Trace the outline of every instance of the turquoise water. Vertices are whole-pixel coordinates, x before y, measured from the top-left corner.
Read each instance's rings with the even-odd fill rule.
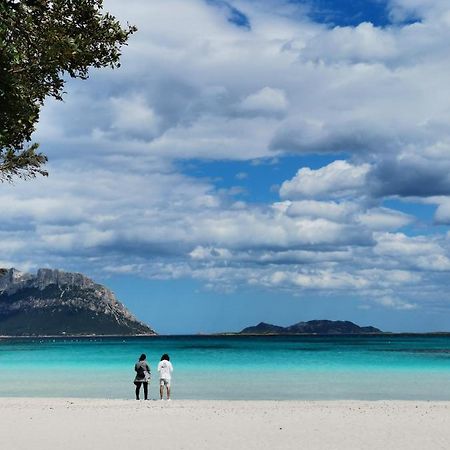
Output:
[[[169,353],[174,366],[173,398],[192,399],[374,399],[450,400],[450,337],[446,336],[288,337],[257,337],[163,336],[157,337],[127,338],[43,339],[0,340],[0,396],[33,396],[133,398],[134,362],[141,353],[146,353],[154,375],[161,353]],[[150,386],[151,397],[156,399],[158,387],[155,377]]]

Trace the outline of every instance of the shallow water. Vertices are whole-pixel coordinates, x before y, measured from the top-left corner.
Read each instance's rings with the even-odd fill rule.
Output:
[[[162,353],[169,353],[174,366],[173,393],[174,398],[193,399],[386,399],[450,400],[450,336],[365,336],[335,337],[301,336],[283,337],[279,336],[255,337],[229,336],[219,337],[207,336],[153,337],[125,338],[42,339],[0,340],[0,396],[35,396],[133,398],[134,362],[141,353],[146,353],[154,375],[150,388],[152,398],[157,396],[156,366]]]

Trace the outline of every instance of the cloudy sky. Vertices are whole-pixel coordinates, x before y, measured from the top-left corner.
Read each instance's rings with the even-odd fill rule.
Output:
[[[392,331],[450,330],[450,57],[450,3],[446,0],[150,0],[106,0],[105,9],[140,28],[124,50],[121,69],[94,71],[88,81],[69,82],[65,102],[47,102],[35,138],[49,157],[49,178],[0,186],[0,265],[32,271],[41,266],[82,272],[111,287],[136,314],[163,333],[187,333],[235,330],[262,320],[283,325],[310,319],[346,319]]]

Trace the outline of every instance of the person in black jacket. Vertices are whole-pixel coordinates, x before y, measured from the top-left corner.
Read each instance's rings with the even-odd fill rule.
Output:
[[[140,391],[141,385],[143,385],[144,395],[145,400],[148,400],[148,384],[150,380],[151,374],[150,368],[146,360],[146,355],[142,353],[135,365],[135,369],[136,375],[134,382],[136,388],[135,392],[136,396],[136,400],[140,400]]]

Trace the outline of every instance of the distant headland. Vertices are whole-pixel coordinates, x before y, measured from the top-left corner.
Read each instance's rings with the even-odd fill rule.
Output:
[[[0,269],[0,336],[17,336],[21,337],[34,336],[93,336],[118,335],[123,336],[146,335],[156,335],[155,331],[145,324],[134,317],[123,304],[118,301],[112,291],[79,273],[71,273],[49,269],[39,269],[36,274],[25,273],[10,267],[10,269]]]

